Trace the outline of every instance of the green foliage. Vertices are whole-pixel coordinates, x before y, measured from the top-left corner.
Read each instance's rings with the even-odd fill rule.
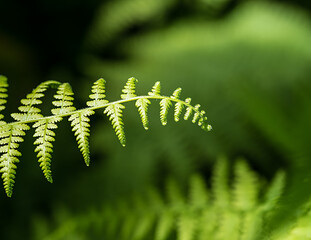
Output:
[[[168,107],[163,109],[163,101],[167,107],[173,103],[193,108],[194,114],[198,119],[198,125],[205,130],[210,130],[211,128],[206,121],[207,119],[197,106],[192,106],[188,103],[179,99],[180,89],[177,89],[171,97],[162,96],[158,90],[159,83],[152,89],[152,93],[147,96],[136,96],[135,91],[135,83],[138,81],[134,78],[129,78],[122,92],[120,100],[111,102],[105,101],[105,81],[100,79],[94,83],[90,97],[91,100],[87,102],[87,107],[78,111],[73,105],[74,95],[69,83],[61,83],[54,81],[48,81],[41,84],[23,99],[21,100],[22,106],[19,107],[20,113],[12,113],[11,115],[16,122],[7,123],[1,120],[0,131],[0,151],[2,154],[0,160],[1,171],[5,189],[8,196],[12,196],[15,174],[16,164],[21,153],[17,150],[20,142],[23,142],[23,137],[30,128],[27,124],[34,123],[32,127],[36,130],[34,136],[36,139],[34,143],[37,146],[34,152],[38,152],[37,157],[45,177],[50,182],[52,182],[51,165],[51,161],[53,149],[53,141],[55,141],[55,134],[53,130],[57,128],[59,123],[64,117],[68,117],[71,122],[72,131],[74,132],[80,150],[87,166],[90,162],[89,143],[88,139],[90,135],[90,121],[89,117],[96,112],[93,110],[104,108],[104,113],[108,115],[117,136],[122,146],[125,146],[125,136],[123,118],[124,103],[134,101],[142,120],[144,128],[148,129],[147,109],[150,103],[149,99],[156,99],[160,100],[161,111],[160,112],[162,124],[167,119],[168,111]],[[52,104],[56,107],[51,110],[53,115],[47,116],[43,116],[40,109],[34,106],[42,103],[40,98],[44,97],[44,92],[50,87],[57,87],[57,91],[55,95]],[[0,76],[1,110],[3,110],[6,96],[7,78]],[[178,113],[180,116],[181,109]]]
[[[169,239],[188,240],[219,239],[241,239],[245,240],[266,239],[269,233],[266,230],[272,215],[275,211],[284,186],[285,181],[283,172],[279,172],[267,188],[263,186],[263,181],[243,160],[239,160],[234,164],[235,172],[232,184],[229,184],[228,172],[228,162],[222,158],[217,164],[214,170],[211,189],[207,189],[205,181],[200,175],[194,175],[190,178],[188,193],[184,193],[176,181],[169,179],[166,184],[166,193],[164,197],[158,190],[150,188],[142,194],[135,194],[130,198],[124,198],[120,201],[106,202],[101,209],[77,216],[68,215],[62,219],[54,230],[47,232],[42,236],[38,236],[38,239],[55,240],[68,239],[78,234],[81,239],[87,239],[91,237],[97,239],[133,239],[137,240],[146,239],[164,240]],[[220,195],[227,198],[225,204],[219,202]],[[268,197],[258,195],[259,192],[267,193]],[[246,205],[241,205],[246,202]]]

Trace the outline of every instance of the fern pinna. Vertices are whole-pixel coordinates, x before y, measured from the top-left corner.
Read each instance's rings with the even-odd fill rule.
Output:
[[[71,123],[72,130],[75,134],[78,146],[88,167],[90,160],[89,143],[88,138],[90,135],[90,116],[94,114],[96,109],[104,109],[104,113],[109,117],[116,134],[122,146],[125,146],[126,141],[122,117],[123,115],[124,103],[134,101],[142,121],[144,129],[148,129],[148,117],[147,113],[149,104],[152,99],[160,100],[160,118],[163,125],[167,125],[167,117],[170,106],[175,103],[174,119],[178,122],[182,111],[185,107],[186,111],[184,118],[187,119],[193,114],[192,122],[198,124],[203,129],[208,131],[212,128],[207,122],[207,118],[204,111],[199,110],[199,105],[191,106],[189,97],[184,101],[180,99],[181,88],[176,89],[171,96],[163,96],[160,92],[160,82],[155,83],[148,95],[137,96],[135,92],[135,86],[137,79],[133,78],[129,78],[122,92],[120,100],[110,102],[105,99],[105,80],[101,78],[94,83],[91,91],[90,100],[86,102],[87,107],[77,110],[73,105],[74,95],[69,83],[61,83],[57,81],[47,81],[42,83],[23,99],[22,98],[18,113],[12,113],[11,116],[15,121],[7,123],[3,120],[4,116],[0,112],[0,167],[6,193],[9,198],[12,194],[14,184],[16,165],[19,161],[21,153],[17,150],[20,142],[23,142],[23,137],[30,128],[30,123],[35,130],[35,142],[37,155],[40,166],[47,180],[52,182],[51,165],[51,161],[55,134],[53,130],[57,128],[60,121],[66,116]],[[40,109],[36,106],[42,103],[41,98],[45,96],[44,92],[50,88],[57,89],[53,103],[54,107],[51,111],[52,115],[48,116],[43,116]],[[4,110],[7,96],[7,89],[8,85],[6,77],[0,75],[0,111]]]

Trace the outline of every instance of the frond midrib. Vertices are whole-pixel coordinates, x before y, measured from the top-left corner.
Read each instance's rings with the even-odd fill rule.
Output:
[[[66,117],[70,116],[74,114],[78,114],[86,110],[95,110],[107,107],[110,105],[126,103],[127,102],[135,101],[141,99],[154,99],[158,100],[167,99],[174,102],[179,102],[190,108],[195,112],[199,113],[200,115],[200,111],[190,104],[182,100],[174,98],[175,97],[161,96],[152,96],[147,95],[143,96],[138,96],[130,98],[117,100],[118,101],[109,102],[105,104],[89,107],[84,108],[65,113],[47,116],[45,116],[41,118],[29,119],[31,120],[16,121],[8,123],[5,125],[25,124],[29,123],[38,122],[38,121],[52,119],[56,117]]]

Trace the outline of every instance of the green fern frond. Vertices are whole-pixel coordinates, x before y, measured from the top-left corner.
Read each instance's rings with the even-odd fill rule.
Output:
[[[7,102],[6,98],[8,97],[7,90],[8,85],[6,76],[0,75],[0,112],[4,110],[5,108],[5,103]],[[0,125],[5,124],[5,123],[2,119],[4,118],[3,114],[0,114]]]
[[[92,94],[88,97],[90,97],[91,101],[87,101],[87,106],[92,107],[103,105],[109,102],[107,101],[109,100],[105,100],[106,95],[105,94],[105,85],[106,81],[102,78],[100,78],[100,79],[96,81],[92,87]]]
[[[57,100],[52,102],[54,106],[58,107],[51,110],[52,114],[57,115],[59,115],[71,112],[75,110],[75,107],[73,107],[73,102],[71,102],[75,99],[72,97],[73,93],[71,87],[68,83],[63,83],[58,87],[57,94],[53,97]]]
[[[124,105],[117,103],[107,106],[106,109],[104,111],[105,115],[106,113],[108,117],[109,115],[109,119],[112,123],[112,125],[115,130],[117,136],[122,146],[125,146],[126,141],[123,124],[122,115],[122,109],[126,108],[124,106]]]
[[[267,210],[262,208],[268,199],[263,199],[256,195],[258,199],[253,200],[254,204],[252,208],[243,208],[235,204],[236,188],[247,189],[240,181],[242,176],[246,177],[245,181],[251,180],[251,182],[256,182],[256,187],[263,187],[263,185],[257,183],[260,179],[250,169],[246,163],[242,161],[237,161],[234,166],[235,172],[234,177],[236,183],[230,188],[227,183],[228,177],[228,167],[226,159],[221,159],[214,169],[214,174],[212,187],[211,191],[208,190],[203,178],[198,175],[193,176],[190,180],[190,189],[187,195],[181,192],[176,181],[169,179],[166,184],[166,192],[165,196],[161,196],[159,192],[153,189],[142,194],[137,194],[129,200],[123,197],[120,205],[114,201],[110,203],[105,203],[103,211],[92,212],[92,219],[96,218],[107,227],[101,229],[95,238],[114,239],[129,239],[140,240],[144,239],[167,240],[171,239],[182,240],[203,240],[207,239],[220,240],[226,239],[235,240],[248,240],[267,239],[268,234],[262,235],[264,228],[264,224],[268,224],[271,219],[267,213],[273,212],[273,209]],[[93,222],[89,220],[89,216],[84,214],[81,217],[73,219],[82,219],[72,224],[72,216],[68,222],[62,221],[60,227],[50,236],[55,236],[71,226],[71,231],[76,233],[83,225],[85,230],[86,234],[92,232]],[[268,191],[274,190],[275,194],[268,194],[269,195],[276,195],[280,188],[284,180],[284,175],[278,173]],[[294,230],[302,230],[305,237],[306,235],[306,221],[296,226]],[[227,204],[217,202],[222,195],[226,198]],[[249,195],[255,196],[244,190],[238,194],[244,194],[247,200]],[[211,193],[211,197],[207,198],[207,191]],[[304,239],[302,238],[288,238],[291,239]],[[265,192],[265,188],[260,190]],[[290,236],[295,236],[291,232]],[[214,188],[222,188],[219,190]]]
[[[143,125],[143,128],[144,126],[145,130],[148,130],[148,122],[149,124],[147,112],[148,110],[148,106],[151,102],[150,103],[149,99],[141,98],[143,99],[138,99],[135,103],[135,104],[138,109]]]
[[[135,90],[136,85],[135,87],[135,85],[138,80],[133,77],[129,78],[127,82],[122,91],[123,94],[121,94],[121,99],[129,99],[135,97],[136,97]]]
[[[89,143],[88,138],[90,134],[89,132],[90,124],[88,123],[90,120],[88,116],[93,115],[95,112],[92,110],[87,109],[72,115],[69,117],[69,121],[71,121],[72,130],[75,132],[76,139],[78,143],[78,146],[82,154],[84,159],[87,166],[89,166],[90,160]]]
[[[43,172],[47,180],[52,183],[53,181],[50,167],[51,165],[51,154],[53,151],[53,146],[52,142],[55,141],[55,137],[54,139],[55,134],[52,130],[57,128],[57,124],[56,123],[61,121],[63,119],[60,117],[53,117],[53,118],[37,121],[33,126],[34,129],[35,127],[35,132],[34,137],[38,137],[37,138],[33,144],[38,145],[35,150],[35,152],[38,152],[37,157],[38,157],[38,161]]]
[[[160,92],[160,82],[156,82],[151,91],[145,96],[137,96],[135,92],[135,83],[138,81],[134,78],[129,78],[122,92],[120,100],[110,102],[105,99],[105,80],[101,78],[94,83],[91,91],[90,100],[86,102],[87,107],[77,111],[73,104],[74,99],[71,87],[68,83],[60,83],[56,81],[47,81],[42,83],[23,99],[21,100],[22,106],[19,107],[19,113],[12,113],[11,115],[15,121],[10,123],[0,121],[0,136],[1,170],[7,195],[11,197],[14,180],[17,157],[21,155],[17,150],[19,142],[24,141],[20,136],[25,136],[25,131],[29,129],[28,124],[33,123],[36,149],[38,160],[44,174],[48,181],[52,182],[51,168],[51,155],[53,151],[53,143],[55,134],[52,129],[57,128],[57,123],[67,116],[71,123],[72,129],[75,134],[78,145],[87,166],[90,162],[89,143],[88,138],[90,135],[90,121],[89,116],[93,115],[97,109],[104,109],[104,113],[108,115],[117,136],[122,146],[125,146],[125,136],[123,122],[123,115],[124,103],[130,102],[134,102],[139,112],[144,128],[148,130],[148,107],[151,103],[150,99],[160,100],[160,118],[163,125],[167,124],[167,116],[170,105],[175,102],[175,111],[174,116],[175,120],[179,119],[183,106],[187,107],[186,113],[190,111],[196,116],[196,122],[201,128],[209,130],[204,111],[200,110],[198,106],[191,106],[189,98],[184,101],[179,99],[181,91],[178,87],[170,97],[161,95]],[[58,87],[52,103],[54,107],[51,111],[53,115],[47,116],[43,116],[37,105],[41,104],[45,92],[51,87]],[[3,110],[7,95],[6,93],[7,81],[6,77],[0,76],[0,111]],[[0,119],[4,117],[0,113]]]
[[[39,99],[43,97],[44,97],[44,92],[50,87],[52,87],[60,85],[60,83],[56,81],[46,81],[37,86],[30,94],[27,94],[26,98],[21,100],[22,105],[18,108],[20,112],[21,113],[12,113],[11,115],[14,120],[19,121],[26,121],[28,120],[42,118],[43,116],[44,115],[40,114],[41,110],[34,106],[40,104],[43,102]]]
[[[161,92],[160,94],[161,90],[161,85],[159,81],[157,82],[156,82],[152,88],[151,92],[148,93],[149,96],[160,96]]]

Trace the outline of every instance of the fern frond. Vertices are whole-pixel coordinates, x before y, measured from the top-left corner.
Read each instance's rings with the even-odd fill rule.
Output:
[[[164,124],[164,127],[167,123],[167,117],[169,109],[172,104],[171,100],[167,98],[160,100],[160,119],[163,126]]]
[[[27,120],[42,118],[43,116],[44,115],[40,114],[41,110],[34,106],[40,104],[43,102],[39,99],[43,97],[44,97],[44,92],[50,87],[52,87],[60,85],[60,83],[56,81],[46,81],[37,86],[30,94],[27,94],[26,98],[21,100],[22,105],[18,108],[20,112],[21,113],[12,113],[11,115],[14,120],[19,121],[29,121]]]
[[[143,125],[146,131],[147,129],[148,131],[148,117],[147,113],[148,109],[148,105],[152,102],[149,101],[149,99],[141,98],[143,99],[138,99],[135,103],[135,104],[138,109]]]
[[[124,106],[124,105],[117,103],[107,106],[106,109],[104,111],[105,115],[106,113],[108,117],[109,115],[109,119],[112,123],[112,125],[120,142],[122,146],[125,146],[126,141],[123,124],[122,115],[122,109],[126,108]]]
[[[91,107],[100,106],[98,105],[103,105],[109,102],[108,100],[105,100],[106,95],[105,94],[105,85],[106,81],[102,78],[100,78],[100,79],[96,81],[92,87],[92,94],[88,97],[90,97],[91,101],[87,101],[87,106]]]
[[[140,194],[136,194],[129,199],[123,198],[119,201],[107,202],[104,206],[104,211],[92,211],[92,218],[88,215],[83,214],[79,218],[70,216],[68,222],[62,221],[60,227],[51,236],[52,237],[68,228],[68,226],[72,226],[71,231],[75,233],[83,226],[86,232],[89,233],[93,230],[93,218],[100,222],[100,226],[108,226],[101,229],[96,236],[91,235],[96,239],[127,239],[140,240],[145,239],[166,240],[170,239],[183,240],[203,240],[207,239],[222,240],[226,239],[231,240],[248,240],[267,239],[267,233],[263,234],[264,224],[268,224],[271,219],[262,208],[261,199],[258,195],[258,199],[252,209],[248,208],[244,210],[230,201],[227,205],[216,202],[219,196],[226,196],[222,193],[220,194],[214,187],[226,188],[226,193],[230,194],[230,198],[234,200],[236,184],[229,188],[227,184],[228,167],[225,159],[221,159],[214,169],[214,177],[211,194],[218,194],[207,199],[207,194],[208,190],[202,177],[195,175],[190,179],[190,189],[187,195],[180,191],[178,183],[170,178],[166,183],[166,193],[164,197],[156,190],[152,188]],[[239,179],[242,175],[247,177],[246,171],[250,170],[251,177],[254,174],[245,162],[237,161],[234,166],[235,170],[234,178]],[[297,231],[302,230],[305,237],[307,232],[306,223],[310,223],[310,209],[308,206],[308,222],[300,222],[293,230]],[[282,182],[282,174],[277,174],[270,188],[277,188],[277,182]],[[294,237],[294,232],[291,232],[290,236]],[[291,239],[306,239],[304,238],[288,238]],[[76,219],[73,225],[72,219]],[[258,184],[259,188],[264,185]],[[250,178],[246,177],[245,182]],[[220,192],[224,192],[223,188]],[[187,199],[191,201],[184,201]]]
[[[38,137],[37,138],[33,144],[38,145],[35,150],[35,152],[38,152],[37,157],[38,157],[38,161],[43,172],[47,180],[52,183],[53,181],[50,167],[51,165],[51,154],[53,151],[53,146],[52,142],[56,140],[54,138],[55,134],[53,130],[57,128],[57,124],[56,123],[61,121],[63,119],[60,117],[53,117],[53,118],[37,121],[33,126],[34,129],[35,127],[35,132],[34,137]]]
[[[148,93],[149,96],[160,96],[161,89],[161,85],[159,81],[157,81],[152,88],[151,92]]]
[[[192,121],[198,124],[201,128],[209,130],[206,117],[204,116],[205,112],[199,109],[199,105],[192,106],[189,98],[184,101],[180,99],[181,88],[177,88],[170,97],[164,96],[160,94],[160,82],[155,83],[148,95],[136,96],[135,89],[136,79],[132,77],[128,79],[127,83],[122,91],[121,99],[111,102],[105,99],[105,80],[101,78],[96,81],[92,87],[90,99],[86,104],[86,108],[77,111],[73,104],[74,95],[69,83],[60,83],[56,81],[47,81],[40,84],[29,94],[22,100],[19,108],[19,113],[12,113],[11,115],[15,121],[10,123],[0,121],[0,136],[1,170],[7,194],[11,197],[14,180],[17,158],[20,154],[17,150],[19,142],[24,141],[20,136],[25,135],[25,131],[29,129],[28,124],[33,123],[33,128],[35,128],[35,143],[38,160],[44,174],[48,181],[52,182],[51,165],[51,154],[53,151],[53,143],[55,134],[52,129],[57,128],[57,123],[66,117],[68,117],[77,141],[78,145],[87,166],[90,162],[89,143],[88,138],[90,134],[89,116],[95,113],[95,110],[105,108],[104,112],[109,118],[120,142],[124,147],[126,142],[123,121],[123,115],[124,103],[130,102],[134,102],[139,112],[144,128],[148,130],[148,107],[151,103],[151,100],[160,100],[160,120],[163,125],[167,125],[167,117],[170,106],[174,103],[175,105],[174,120],[178,121],[183,108],[187,106],[185,117],[186,120],[192,112],[195,118]],[[49,87],[58,87],[52,103],[55,107],[51,109],[52,115],[48,116],[43,116],[37,105],[41,104],[44,93]],[[7,95],[7,80],[4,76],[0,76],[0,111],[3,110]],[[0,113],[0,120],[4,117]]]
[[[135,90],[135,85],[138,80],[136,78],[132,77],[130,78],[129,78],[127,82],[122,91],[123,94],[121,94],[121,99],[129,99],[135,97],[136,97]]]
[[[57,115],[59,115],[71,112],[75,110],[75,106],[74,108],[73,103],[72,101],[75,99],[72,97],[73,93],[70,85],[68,84],[70,83],[63,83],[58,87],[57,94],[53,97],[57,100],[52,102],[54,106],[58,107],[51,110],[52,114]]]
[[[0,148],[1,155],[0,160],[0,165],[4,186],[7,196],[12,197],[13,188],[15,181],[14,182],[16,171],[16,165],[19,161],[17,157],[21,156],[21,153],[17,149],[19,146],[19,142],[23,142],[23,138],[21,136],[25,136],[25,131],[29,129],[29,126],[25,124],[18,124],[14,125],[2,125],[0,131],[1,138],[1,142],[2,146]]]
[[[0,112],[4,110],[5,108],[5,103],[7,102],[6,98],[8,97],[7,90],[8,85],[6,76],[0,75]],[[0,125],[5,124],[5,123],[2,119],[4,118],[3,114],[0,114]]]
[[[81,111],[72,115],[69,117],[69,121],[71,121],[72,130],[75,132],[76,139],[78,144],[78,146],[82,154],[84,159],[87,166],[89,166],[90,161],[89,144],[88,138],[90,134],[89,131],[90,125],[88,122],[90,121],[89,116],[94,114],[95,112],[91,110],[87,109],[82,111]]]

